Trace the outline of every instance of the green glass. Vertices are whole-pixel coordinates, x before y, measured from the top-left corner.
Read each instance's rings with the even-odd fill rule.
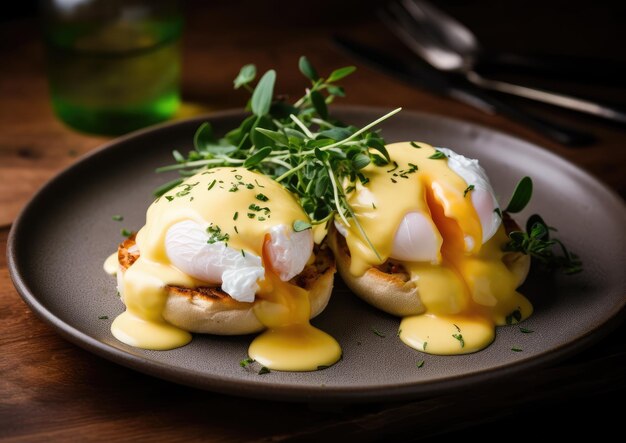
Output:
[[[182,18],[173,2],[144,1],[144,2],[91,1],[82,1],[85,7],[70,14],[48,10],[44,27],[48,58],[48,73],[52,103],[57,116],[70,126],[86,132],[102,134],[121,134],[166,120],[174,114],[179,106],[180,53],[179,40],[182,29]]]

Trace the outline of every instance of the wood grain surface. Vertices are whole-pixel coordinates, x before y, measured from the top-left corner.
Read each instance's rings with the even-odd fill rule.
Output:
[[[554,435],[573,436],[582,429],[618,430],[618,411],[609,405],[626,393],[626,328],[622,325],[597,346],[555,366],[483,388],[411,402],[352,406],[288,404],[237,398],[200,391],[145,376],[102,359],[64,341],[28,309],[11,284],[4,253],[0,257],[0,439],[8,441],[264,441],[333,441],[340,438],[364,441],[433,439],[446,431],[448,437],[496,432],[513,440],[527,436],[523,423],[548,427]],[[208,6],[200,2],[186,3],[187,19],[183,45],[183,96],[185,103],[179,117],[242,105],[246,95],[231,89],[231,81],[241,65],[254,61],[260,69],[277,68],[280,92],[296,96],[305,84],[295,72],[298,57],[306,53],[322,73],[354,62],[335,48],[329,38],[338,31],[396,50],[398,45],[376,20],[374,10],[379,1],[347,2],[336,5],[324,0],[315,5],[285,1],[256,3],[217,1]],[[0,23],[0,250],[5,251],[9,228],[16,215],[43,182],[109,138],[78,133],[55,119],[50,106],[45,73],[45,58],[35,19],[28,18]],[[572,7],[570,2],[556,2],[550,7],[535,1],[511,11],[494,2],[443,2],[480,33],[481,40],[495,48],[566,53],[626,60],[620,45],[625,36],[617,18],[624,6],[616,10],[588,5]],[[514,134],[556,152],[600,178],[622,196],[626,195],[626,129],[589,118],[515,100],[521,106],[595,134],[599,141],[592,147],[573,149],[557,145],[502,117],[489,115],[403,84],[361,66],[347,84],[348,96],[344,103],[403,107],[464,119]],[[599,85],[574,86],[560,80],[557,84],[564,89],[626,103],[625,87],[614,89]],[[567,417],[567,422],[554,421],[554,410]],[[553,33],[555,13],[561,30]],[[533,33],[524,26],[532,20]]]

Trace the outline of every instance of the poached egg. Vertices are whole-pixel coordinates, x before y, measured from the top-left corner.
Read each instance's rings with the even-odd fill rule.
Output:
[[[123,272],[118,272],[118,286],[127,310],[116,318],[111,327],[113,335],[122,342],[141,348],[163,350],[183,346],[191,340],[190,333],[167,322],[162,315],[168,296],[168,287],[175,286],[186,288],[216,287],[236,301],[251,304],[250,308],[259,321],[267,329],[250,344],[249,355],[263,365],[273,369],[294,371],[311,370],[334,364],[341,357],[341,350],[336,340],[308,323],[311,310],[308,291],[291,282],[314,257],[312,229],[295,231],[295,221],[308,222],[308,218],[293,196],[278,183],[266,176],[241,168],[224,167],[211,169],[192,176],[156,200],[147,210],[146,223],[136,235],[137,260]]]
[[[409,276],[409,281],[417,287],[426,312],[404,318],[401,324],[400,338],[408,345],[422,351],[439,354],[453,354],[473,352],[485,347],[494,339],[494,325],[505,324],[512,314],[516,320],[528,317],[533,307],[516,289],[520,283],[520,273],[512,269],[503,248],[508,239],[502,221],[498,203],[486,173],[476,160],[470,159],[444,148],[435,148],[424,143],[405,142],[386,146],[393,162],[386,167],[368,166],[362,170],[368,181],[364,184],[359,182],[347,197],[367,239],[354,221],[347,227],[338,217],[334,222],[339,233],[344,236],[350,253],[350,274],[356,277],[363,275],[370,268],[381,265],[390,260],[399,265]]]

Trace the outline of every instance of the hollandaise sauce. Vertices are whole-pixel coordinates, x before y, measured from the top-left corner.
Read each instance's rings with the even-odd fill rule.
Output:
[[[494,339],[496,326],[527,318],[532,312],[532,306],[526,298],[516,291],[524,276],[511,253],[502,252],[508,238],[501,222],[494,235],[483,244],[483,227],[470,197],[474,188],[448,166],[448,158],[443,153],[424,143],[398,143],[386,146],[394,162],[388,167],[367,166],[363,171],[369,182],[364,185],[359,183],[348,197],[356,216],[369,240],[365,239],[354,223],[347,229],[346,240],[351,256],[350,273],[355,276],[363,275],[371,267],[382,264],[392,256],[394,236],[406,214],[416,212],[432,223],[434,242],[440,248],[434,259],[427,261],[400,261],[417,288],[426,312],[404,317],[400,326],[400,338],[404,343],[423,352],[446,355],[475,352],[488,346]]]
[[[262,257],[265,274],[258,282],[259,287],[255,301],[250,305],[259,322],[268,329],[253,340],[249,350],[249,356],[270,369],[290,371],[311,371],[337,363],[341,356],[341,348],[334,338],[309,324],[310,310],[309,291],[281,280],[266,257],[265,248],[269,230],[276,225],[292,226],[296,220],[309,220],[292,195],[276,182],[266,177],[243,168],[214,168],[195,175],[158,199],[148,208],[146,223],[136,236],[139,258],[124,271],[120,279],[121,293],[127,310],[114,320],[110,330],[117,339],[132,346],[156,350],[165,350],[183,346],[191,340],[191,334],[167,322],[163,316],[169,293],[169,287],[197,288],[208,284],[182,272],[171,263],[166,252],[165,239],[168,229],[178,222],[189,220],[208,227],[209,241],[220,241],[235,249]],[[108,258],[105,267],[110,272],[114,258]]]

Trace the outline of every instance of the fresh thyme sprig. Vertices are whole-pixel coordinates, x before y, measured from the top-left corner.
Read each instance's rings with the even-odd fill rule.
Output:
[[[328,107],[336,98],[345,96],[345,90],[336,83],[356,70],[351,66],[335,70],[326,78],[320,77],[308,59],[304,56],[299,59],[299,70],[311,82],[303,96],[291,104],[274,94],[276,75],[274,70],[267,71],[253,89],[252,83],[256,77],[256,68],[253,64],[244,66],[234,81],[234,89],[243,88],[252,93],[247,108],[251,113],[238,127],[217,139],[209,122],[203,123],[194,136],[194,149],[185,157],[178,151],[172,152],[177,163],[157,169],[158,172],[179,170],[183,176],[190,176],[206,168],[222,166],[241,166],[258,171],[275,179],[297,196],[301,205],[314,224],[326,223],[336,214],[349,226],[353,221],[375,251],[362,229],[347,200],[348,191],[358,182],[365,184],[368,180],[361,170],[371,163],[385,166],[390,160],[383,138],[373,127],[400,111],[395,109],[360,129],[343,123],[330,115]],[[181,181],[172,181],[170,187],[164,185],[158,189],[159,196],[178,185]]]
[[[509,233],[509,240],[504,247],[505,251],[520,252],[529,255],[551,270],[560,269],[567,274],[573,274],[582,271],[582,263],[578,256],[569,251],[561,241],[555,238],[550,238],[550,231],[557,231],[556,229],[547,225],[539,215],[535,214],[529,217],[526,226],[526,232],[520,231],[513,231]],[[517,185],[505,212],[512,213],[520,212],[528,203],[532,195],[533,186],[532,181],[529,177],[523,177]]]

